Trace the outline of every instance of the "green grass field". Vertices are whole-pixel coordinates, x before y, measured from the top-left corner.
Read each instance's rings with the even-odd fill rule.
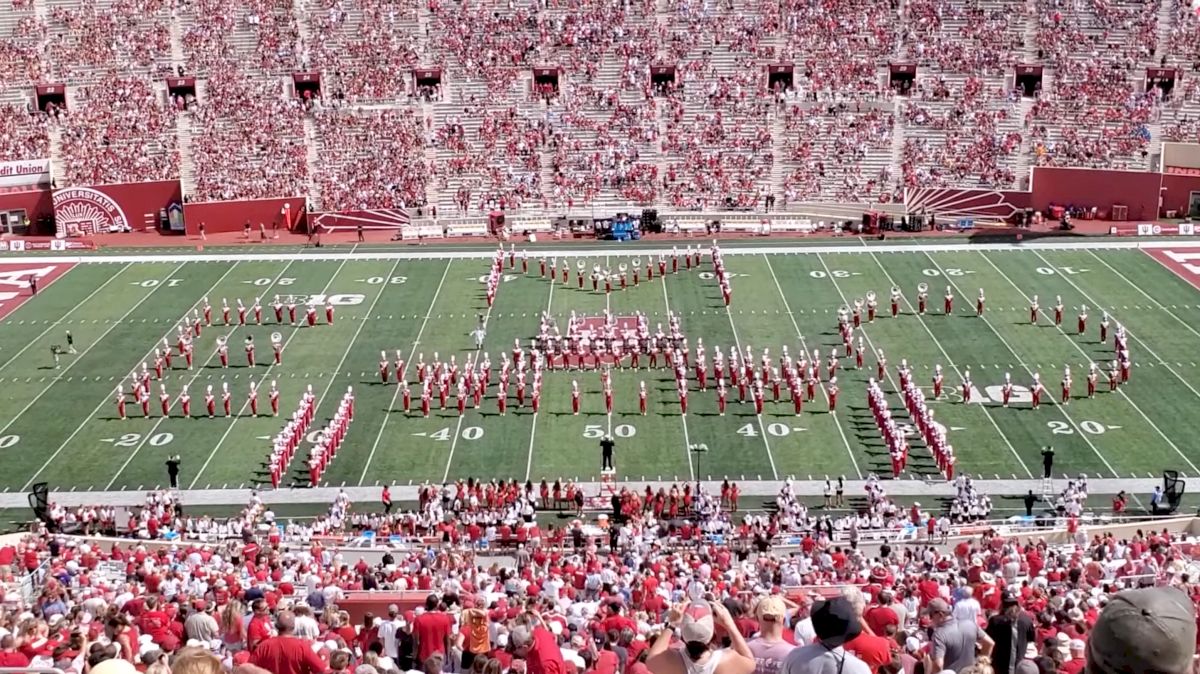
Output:
[[[0,491],[19,491],[41,480],[62,491],[140,489],[165,483],[164,461],[171,454],[183,455],[182,487],[248,487],[256,481],[281,418],[239,416],[211,418],[158,417],[157,384],[150,419],[130,403],[130,420],[117,419],[113,393],[118,382],[141,364],[205,295],[219,313],[220,300],[286,294],[331,296],[340,303],[334,326],[276,326],[268,308],[262,326],[209,327],[196,343],[196,369],[187,371],[178,357],[164,381],[173,396],[187,383],[198,415],[204,386],[229,382],[237,412],[252,381],[280,383],[281,411],[290,413],[304,387],[311,384],[319,402],[314,430],[323,425],[348,384],[357,392],[356,418],[324,481],[330,486],[433,482],[470,476],[599,479],[598,435],[616,435],[618,477],[633,480],[728,476],[740,480],[891,473],[864,401],[865,379],[875,373],[872,355],[861,372],[844,359],[839,412],[830,415],[821,395],[797,418],[787,400],[768,404],[762,417],[733,401],[725,417],[717,416],[715,393],[692,390],[687,418],[681,416],[667,370],[615,372],[616,413],[605,415],[598,373],[547,373],[540,414],[510,406],[507,416],[497,415],[494,395],[461,418],[450,408],[425,418],[401,413],[396,384],[380,385],[376,372],[379,350],[459,357],[472,353],[476,313],[488,313],[481,278],[489,270],[486,255],[459,254],[448,259],[407,255],[408,249],[372,249],[353,255],[308,252],[267,260],[237,253],[217,262],[175,258],[87,258],[0,321]],[[748,253],[729,246],[725,258],[734,283],[734,304],[726,311],[708,264],[607,295],[537,277],[537,252],[531,253],[529,275],[509,269],[488,319],[486,349],[493,355],[535,335],[540,312],[550,310],[564,327],[569,313],[648,314],[652,325],[674,310],[691,342],[701,336],[707,345],[797,350],[841,346],[835,328],[837,307],[875,290],[883,316],[865,328],[868,350],[885,349],[892,370],[904,358],[914,365],[917,380],[928,385],[934,364],[942,364],[951,396],[934,406],[959,456],[959,471],[988,478],[1025,478],[1040,474],[1040,449],[1047,444],[1057,448],[1056,473],[1085,473],[1094,477],[1149,477],[1169,468],[1200,476],[1194,409],[1200,401],[1200,296],[1191,284],[1141,250],[1096,248],[1007,250],[952,247],[929,253],[907,246],[832,252],[797,248]],[[1109,362],[1113,345],[1097,343],[1101,307],[1129,328],[1134,368],[1132,382],[1117,393],[1084,399],[1087,362]],[[1002,407],[986,397],[1007,371],[1023,386],[1039,371],[1054,399],[1064,365],[1074,371],[1076,397],[1069,405]],[[898,319],[886,316],[888,289],[897,284],[913,302],[920,282],[929,283],[932,312],[921,318],[906,303]],[[1028,325],[1028,296],[1037,293],[1046,309],[1059,294],[1068,308],[1062,331],[1044,316],[1039,326]],[[577,259],[615,269],[640,253],[595,243]],[[968,368],[983,400],[964,405],[956,394],[961,371]],[[933,474],[929,453],[914,446],[908,478]],[[69,329],[78,351],[53,368],[49,345],[62,344]],[[287,341],[282,366],[270,367],[269,335],[278,329]],[[221,370],[213,346],[222,333],[231,341],[231,368]],[[245,367],[240,345],[248,334],[260,344],[256,367]],[[947,282],[957,291],[956,315],[941,316],[941,293]],[[1077,306],[1092,306],[1088,335],[1073,335]],[[584,415],[570,415],[571,379],[584,389]],[[650,390],[650,415],[638,415],[636,390],[643,379]],[[988,295],[986,317],[974,317],[974,299],[979,287]],[[884,387],[900,415],[901,401],[890,378]],[[302,447],[291,474],[299,479],[307,449]],[[41,264],[41,258],[5,258],[4,263]],[[687,449],[700,443],[709,449],[700,456]]]

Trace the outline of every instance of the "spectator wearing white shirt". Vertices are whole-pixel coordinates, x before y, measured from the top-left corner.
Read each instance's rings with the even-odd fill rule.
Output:
[[[399,608],[395,603],[388,606],[387,613],[388,617],[379,627],[378,636],[383,645],[384,654],[393,660],[397,660],[399,656],[398,652],[397,635],[398,631],[404,626],[404,621],[400,614]]]
[[[954,606],[952,615],[955,620],[963,620],[973,622],[977,622],[981,611],[981,607],[978,601],[973,596],[973,588],[969,585],[962,587],[962,598],[957,601]]]

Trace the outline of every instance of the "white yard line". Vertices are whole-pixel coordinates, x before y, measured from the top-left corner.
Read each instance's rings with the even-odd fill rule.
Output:
[[[606,321],[611,312],[611,293],[605,292],[605,313]],[[607,430],[606,432],[609,437],[612,433],[612,414],[606,414]],[[605,271],[608,272],[610,263],[610,257],[606,255],[605,258]]]
[[[765,447],[770,464],[773,478],[778,480],[778,474],[770,445],[768,434],[761,414],[755,414],[759,426],[759,430]],[[737,333],[736,325],[729,306],[725,304],[724,308],[731,327],[732,334],[735,340],[735,344],[740,359],[744,359],[744,351]],[[664,295],[666,294],[665,283],[665,276],[664,279]],[[724,255],[723,249],[721,254]]]
[[[403,371],[396,373],[398,382],[389,404],[385,412],[384,418],[364,465],[358,484],[362,486],[386,429],[387,423],[393,413],[393,409],[401,390],[400,382],[405,381],[405,374],[413,360],[413,355],[421,342],[421,338],[427,325],[453,262],[447,261],[441,278],[436,288],[417,334],[410,348],[405,355],[405,365]]]
[[[769,256],[764,254],[764,259],[770,272],[775,285],[783,302],[784,306],[798,338],[803,352],[806,356],[810,354],[806,341],[779,281]],[[858,464],[850,442],[843,428],[840,418],[834,418],[835,425],[853,465],[856,474],[860,480],[863,474]],[[828,390],[821,386],[822,393],[828,403]]]
[[[126,263],[124,267],[117,271],[103,283],[96,287],[93,291],[55,321],[41,333],[30,341],[10,358],[0,365],[0,371],[4,370],[7,366],[18,359],[30,348],[35,345],[51,331],[61,325],[67,317],[84,305],[119,276],[132,267],[132,263]],[[58,278],[69,275],[69,270]]]
[[[107,394],[92,412],[85,416],[83,421],[77,427],[47,459],[31,477],[23,487],[22,491],[27,490],[34,481],[59,455],[67,446],[85,427],[89,425],[105,404],[111,404],[111,398]],[[239,263],[235,262],[223,273],[201,297],[205,296],[214,289],[236,268]],[[162,338],[158,338],[153,344],[150,350],[137,362],[141,362],[149,358],[161,342]],[[173,333],[177,322],[172,322],[163,337],[170,337]],[[184,266],[182,262],[171,272],[171,276]],[[199,298],[187,311],[189,312],[199,305]],[[156,290],[167,285],[159,283],[154,289]],[[97,343],[113,328],[111,326]],[[113,326],[120,324],[120,319]]]
[[[1099,262],[1135,289],[1181,325],[1188,331],[1198,338],[1200,338],[1200,331],[1198,331],[1189,324],[1181,319],[1176,311],[1170,310],[1155,298],[1147,293],[1138,285],[1131,280],[1092,251],[1089,251]],[[1096,306],[1095,309],[1104,309],[1100,306]],[[1185,381],[1189,388],[1193,388]],[[1191,389],[1199,396],[1195,389]],[[1133,332],[1128,332],[1131,336]]]
[[[340,261],[348,259],[403,260],[490,260],[494,254],[494,249],[482,244],[478,250],[447,249],[438,251],[435,247],[417,249],[349,251],[313,251],[270,253],[260,252],[207,254],[120,255],[52,256],[35,258],[39,263],[134,262],[230,262],[239,260],[289,262],[297,259],[319,261]],[[875,253],[967,252],[1029,250],[1119,250],[1144,249],[1180,249],[1200,247],[1200,243],[1184,239],[1177,241],[1153,241],[1119,240],[1035,242],[981,244],[961,243],[923,244],[917,242],[906,244],[888,244],[869,247]],[[722,251],[724,256],[775,254],[808,254],[863,253],[863,244],[816,245],[812,246],[766,245],[744,246],[728,241]],[[594,257],[610,254],[611,248],[572,248],[552,252],[558,258]],[[672,255],[672,248],[637,248],[628,249],[642,256]],[[34,258],[0,254],[0,263],[27,262]]]
[[[905,295],[903,300],[913,314],[942,354],[947,363],[961,380],[962,372],[949,354],[932,332],[925,320],[924,316],[913,310],[911,303]],[[986,404],[982,402],[981,406],[987,418],[1013,455],[1026,473],[1028,477],[1033,478],[1033,474],[1017,452],[1014,446],[992,415]],[[888,280],[890,285],[894,287],[900,287],[876,255],[872,251],[871,256]],[[965,405],[971,401],[964,401]]]
[[[699,479],[699,475],[697,474],[691,457],[692,447],[686,415],[680,415],[685,443],[685,454],[687,458],[689,469],[689,475],[694,479]],[[669,319],[671,311],[670,306],[669,297],[666,286],[666,275],[662,275],[662,285],[665,308]],[[771,458],[770,448],[767,446],[768,456],[771,460],[773,475],[775,472],[773,458]],[[760,418],[759,420],[761,429],[762,423]],[[610,433],[611,431],[611,420],[610,422]]]
[[[127,467],[140,452],[161,424],[170,417],[162,416],[157,418],[149,431],[143,434],[137,445],[122,464],[117,472],[104,488],[110,489]],[[215,351],[201,362],[183,388],[188,388],[198,380],[208,365],[217,356]],[[288,263],[264,290],[264,294],[270,292],[290,267],[292,263]],[[241,325],[233,324],[225,335],[227,345],[232,343],[231,339]],[[178,403],[182,395],[182,389],[172,402],[173,405]],[[288,337],[289,342],[296,331],[294,331]]]
[[[65,373],[69,371],[114,329],[128,316],[160,288],[167,286],[163,282],[153,287],[150,292],[118,319],[112,322],[104,331],[70,362],[52,378],[49,384],[27,402],[25,406],[0,430],[0,435],[4,434],[13,424],[35,404],[60,380]],[[183,266],[179,265],[170,273],[173,274]]]
[[[444,484],[448,479],[457,445],[462,433],[462,428],[466,415],[465,411],[458,418],[456,425],[454,436],[451,441],[451,446],[443,477]],[[488,306],[484,316],[483,324],[486,332],[488,326],[494,305],[498,299],[499,295],[497,287],[496,295],[493,299],[492,305]],[[482,352],[482,343],[474,352],[472,359],[473,364],[477,362],[479,354]],[[501,267],[501,278],[497,286],[503,282],[503,267]]]
[[[1085,442],[1106,467],[1114,476],[1119,477],[1116,471],[1090,439],[1089,435],[1082,430],[1062,405],[1055,400],[1051,405],[1059,412],[1074,430]],[[1034,371],[1026,364],[1018,353],[1009,343],[992,323],[986,311],[982,318],[984,322],[1013,356],[1017,364],[1021,366],[1032,379]],[[953,280],[954,277],[946,275],[944,268],[926,251],[926,256],[939,272],[954,289],[956,294],[961,297],[969,297],[968,295],[964,295]],[[1028,298],[1019,286],[993,264],[992,266],[1016,289],[1018,293],[1028,301]],[[991,263],[986,256],[980,253],[984,259]]]
[[[1172,439],[1165,434],[1144,412],[1132,399],[1126,392],[1123,387],[1118,387],[1118,392],[1147,423],[1175,452],[1194,471],[1194,475],[1200,475],[1200,470],[1181,450]],[[1200,397],[1198,392],[1168,364],[1152,351],[1146,343],[1136,337],[1134,333],[1126,326],[1126,331],[1130,338],[1138,342],[1141,346],[1153,358],[1159,361],[1194,394]],[[1035,253],[1044,264],[1054,270],[1058,276],[1064,280],[1082,296],[1095,306],[1099,306],[1092,297],[1084,291],[1057,267],[1039,253]],[[1060,326],[1059,330],[1063,335],[1080,353],[1084,357],[1086,362],[1093,362],[1085,350]],[[989,263],[999,271],[998,267],[988,259]]]
[[[525,477],[526,481],[530,481],[532,462],[535,445],[535,438],[537,423],[541,411],[534,413],[531,423],[530,437],[527,455],[527,464]],[[555,286],[557,285],[556,279],[552,273],[549,282],[550,287],[545,311],[548,315],[551,310]]]
[[[193,487],[218,453],[220,449],[231,433],[238,420],[241,418],[244,411],[249,405],[248,397],[237,410],[220,439],[193,478],[192,482],[189,484],[189,488]],[[347,260],[343,260],[335,270],[321,291],[321,295],[327,295],[332,285],[344,268]],[[261,386],[275,368],[275,364],[272,360],[256,383],[256,386]],[[298,328],[292,331],[284,341],[281,350],[285,353],[287,346],[297,334],[298,334],[304,329]],[[289,263],[271,285],[274,286],[291,265],[291,263]],[[330,374],[330,383],[336,379],[337,373],[336,371]],[[382,293],[382,288],[388,284],[382,283],[380,292]],[[361,330],[363,324],[361,322],[358,329]],[[314,419],[315,415],[316,407],[314,407]],[[339,363],[338,369],[340,370],[341,364]],[[352,339],[350,345],[354,344]]]

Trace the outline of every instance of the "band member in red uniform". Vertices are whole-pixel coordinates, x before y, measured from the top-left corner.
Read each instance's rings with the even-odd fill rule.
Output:
[[[945,290],[944,301],[944,313],[948,315],[952,313],[952,311],[954,296],[951,287],[948,285]]]
[[[225,338],[223,337],[218,339],[218,354],[222,369],[228,367],[228,346]]]
[[[228,299],[222,298],[222,314],[223,324],[227,326],[230,324],[230,308],[226,300]]]
[[[137,398],[142,410],[143,417],[150,417],[150,397],[149,392],[144,388],[140,388],[137,393]]]
[[[262,321],[262,311],[261,298],[256,297],[253,304],[252,308],[256,325],[261,325]]]
[[[836,407],[839,390],[837,383],[837,378],[833,376],[830,380],[827,392],[829,400],[829,410],[831,414],[836,414]]]
[[[610,385],[606,385],[604,389],[604,393],[606,414],[611,415],[613,406],[613,393]]]
[[[1129,382],[1131,371],[1131,363],[1128,357],[1123,355],[1120,359],[1119,363],[1120,367],[1121,383],[1124,384]]]
[[[306,322],[309,327],[314,327],[316,324],[317,309],[314,303],[310,303],[306,305]]]
[[[928,293],[927,288],[923,282],[918,288],[918,314],[924,315],[926,312]]]
[[[644,381],[640,381],[639,386],[639,413],[644,417],[647,413],[647,393],[646,386]]]
[[[886,374],[886,368],[887,360],[883,350],[879,349],[877,353],[877,374],[876,379],[882,381]]]
[[[223,412],[225,417],[231,417],[231,395],[228,384],[227,382],[223,382],[222,399]]]
[[[1100,323],[1099,338],[1099,342],[1103,344],[1107,343],[1108,331],[1110,324],[1110,319],[1107,312],[1103,312],[1102,319]]]
[[[877,310],[877,301],[873,290],[867,294],[867,317],[868,323],[873,323],[875,319]]]
[[[276,294],[273,299],[272,307],[273,307],[276,323],[281,324],[283,323],[283,305],[278,294]]]
[[[797,417],[801,415],[803,404],[802,395],[797,382],[792,382],[789,386],[791,396],[794,409],[794,413]]]
[[[1032,297],[1030,305],[1030,324],[1037,324],[1040,311],[1038,297],[1035,293]]]
[[[272,336],[271,343],[273,351],[273,355],[274,365],[281,365],[282,361],[282,356],[283,344],[278,333],[273,333]]]
[[[902,295],[901,290],[897,287],[893,286],[891,290],[891,297],[890,301],[891,317],[895,318],[899,315],[900,302]]]
[[[578,415],[580,410],[580,393],[577,381],[573,380],[572,383],[572,390],[571,394],[572,400],[572,411],[573,415]]]
[[[462,417],[465,413],[466,397],[465,383],[460,380],[456,392],[456,403],[458,416]]]
[[[681,412],[682,417],[687,415],[688,391],[685,384],[681,384],[678,388],[678,392]]]
[[[211,315],[212,309],[207,296],[204,296],[202,300],[202,308],[204,319],[204,324],[210,326],[211,326]]]
[[[1072,379],[1069,367],[1064,370],[1064,372],[1061,384],[1061,400],[1062,404],[1069,404]]]
[[[1056,296],[1056,303],[1054,307],[1054,322],[1056,326],[1061,326],[1064,307],[1060,296]]]
[[[1117,390],[1119,382],[1119,373],[1117,363],[1114,359],[1111,364],[1108,377],[1109,385],[1109,391],[1114,392]]]
[[[806,398],[805,402],[812,402],[815,398],[815,391],[818,381],[815,376],[810,376],[806,383]]]
[[[547,268],[546,259],[544,256],[539,258],[539,262],[540,276],[545,279]]]
[[[385,351],[381,351],[381,359],[379,362],[379,373],[382,384],[386,384],[389,380],[390,376],[389,368],[390,364]]]
[[[278,416],[279,410],[279,398],[280,394],[276,380],[272,380],[269,392],[269,399],[273,417],[274,416]]]
[[[862,336],[859,336],[855,351],[855,357],[856,369],[862,369],[864,366],[865,348]]]
[[[166,389],[165,384],[160,384],[160,404],[162,416],[166,417],[170,415],[171,397]]]
[[[255,364],[255,346],[253,340],[253,336],[247,336],[245,346],[246,357],[248,366],[252,368]]]
[[[1007,371],[1005,374],[1005,382],[1002,387],[1002,403],[1004,407],[1008,407],[1011,401],[1013,390],[1013,385],[1011,382],[1011,375]]]
[[[1033,376],[1033,383],[1031,387],[1032,407],[1036,410],[1040,405],[1042,392],[1045,390],[1040,380],[1040,374],[1036,373]]]
[[[156,348],[155,350],[154,361],[155,379],[160,381],[163,377],[164,365],[163,357],[160,350]]]
[[[941,398],[944,379],[941,364],[935,366],[935,371],[932,379],[933,393],[933,398],[936,399]]]
[[[212,385],[207,385],[204,399],[205,407],[209,418],[213,418],[215,415],[215,397],[212,390]]]
[[[964,404],[970,402],[973,388],[971,380],[970,369],[965,369],[962,375],[961,391]]]
[[[258,392],[257,383],[251,380],[248,396],[248,402],[252,416],[257,417],[258,415]]]
[[[179,398],[183,415],[186,418],[191,418],[190,408],[191,398],[186,385],[183,388]]]
[[[405,416],[409,414],[411,407],[411,392],[407,381],[401,382],[402,392],[402,406]]]
[[[1091,363],[1089,367],[1089,372],[1087,376],[1087,398],[1094,398],[1096,390],[1098,378],[1098,369],[1095,363]]]
[[[290,296],[287,302],[288,320],[289,324],[296,324],[296,304],[294,296]]]
[[[1077,318],[1077,334],[1081,336],[1086,333],[1086,329],[1088,314],[1088,310],[1086,305],[1082,305],[1080,312]]]
[[[535,383],[531,398],[531,405],[533,413],[536,414],[540,411],[540,398],[541,388],[539,383]]]
[[[717,397],[718,411],[720,416],[724,417],[727,403],[727,391],[723,379],[718,380],[717,393]]]
[[[325,311],[326,323],[330,325],[334,324],[334,312],[335,314],[334,306],[331,302],[327,300],[325,306]]]
[[[984,290],[980,287],[979,292],[977,299],[976,308],[977,316],[982,316],[984,312],[985,302],[985,297]]]
[[[170,345],[166,337],[164,337],[162,343],[162,355],[166,369],[172,369],[172,354]]]
[[[499,414],[503,416],[506,415],[507,397],[507,392],[505,388],[502,387],[497,389],[497,402]]]
[[[247,307],[243,303],[240,298],[236,300],[237,304],[238,322],[238,326],[244,326],[246,323],[246,317]]]

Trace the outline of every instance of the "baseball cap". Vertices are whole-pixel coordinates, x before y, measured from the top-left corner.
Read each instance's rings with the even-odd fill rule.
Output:
[[[1011,589],[1006,589],[1002,594],[1001,603],[1004,607],[1015,605],[1020,603],[1020,597],[1018,593]]]
[[[1196,618],[1193,605],[1186,594],[1174,588],[1155,587],[1121,592],[1113,596],[1096,621],[1087,644],[1087,660],[1090,674],[1115,674],[1119,672],[1190,672],[1196,641]]]
[[[694,602],[687,607],[684,613],[680,628],[680,637],[685,643],[696,642],[707,644],[712,640],[714,632],[714,622],[711,608],[706,603]]]
[[[818,640],[828,648],[835,648],[857,637],[862,630],[853,606],[848,600],[842,597],[835,597],[820,604],[811,614],[811,621]]]
[[[951,614],[951,609],[948,603],[944,600],[940,598],[933,598],[926,606],[924,611],[926,614],[939,613]]]
[[[756,607],[756,613],[759,618],[767,616],[782,618],[786,615],[786,606],[781,598],[777,594],[763,598]]]

